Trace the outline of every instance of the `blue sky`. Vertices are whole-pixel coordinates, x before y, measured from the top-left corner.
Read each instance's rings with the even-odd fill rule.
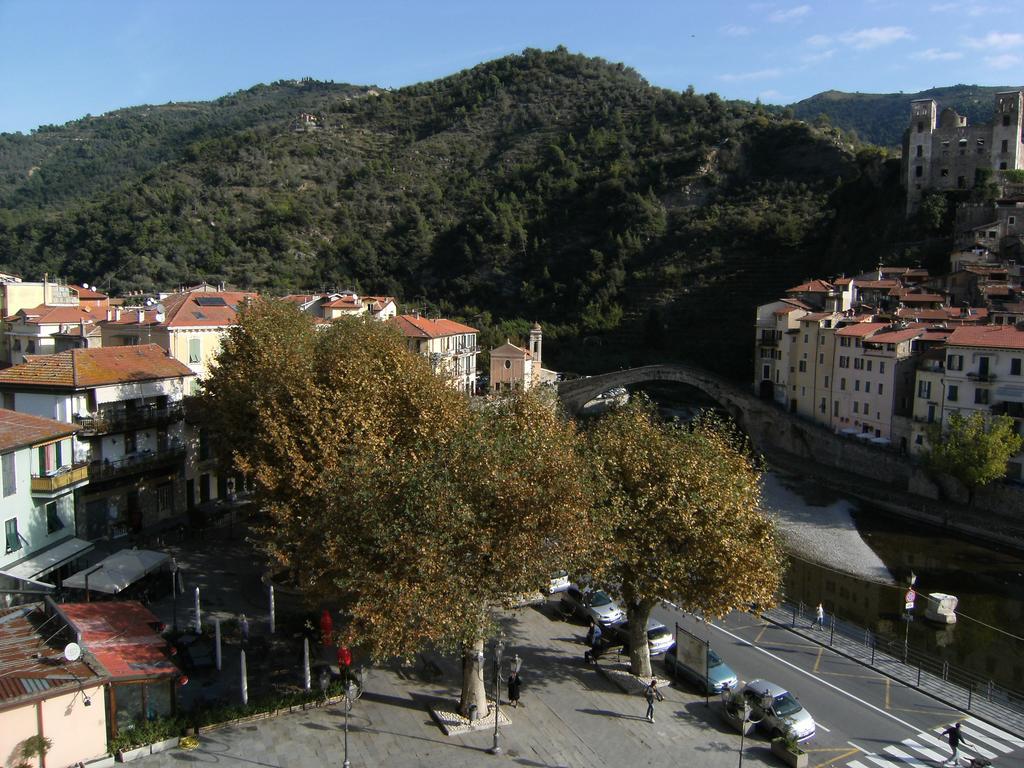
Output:
[[[0,131],[21,131],[138,104],[210,99],[263,82],[300,77],[396,87],[439,77],[527,47],[550,49],[562,43],[572,51],[629,64],[655,86],[717,92],[726,97],[788,104],[827,89],[870,92],[908,92],[950,84],[1021,85],[1024,81],[1024,0],[959,0],[825,0],[782,2],[747,2],[728,0],[588,0],[447,0],[354,2],[339,0],[0,0]]]

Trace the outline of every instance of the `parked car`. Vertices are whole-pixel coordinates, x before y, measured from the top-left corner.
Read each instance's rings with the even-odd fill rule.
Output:
[[[563,611],[588,623],[592,618],[599,624],[605,627],[617,624],[625,620],[625,614],[619,605],[602,590],[581,590],[578,586],[572,585],[564,593],[560,604]]]
[[[676,645],[674,644],[665,652],[664,663],[670,674],[681,676],[687,679],[708,694],[719,693],[731,689],[737,685],[738,679],[736,674],[714,651],[709,649],[707,661],[707,669],[695,669],[683,660],[678,658]]]
[[[760,728],[772,736],[780,736],[790,731],[798,741],[804,741],[813,737],[815,732],[815,723],[809,712],[802,706],[797,698],[780,686],[762,679],[758,679],[747,683],[743,690],[753,710],[753,719],[761,718]]]
[[[663,653],[675,644],[672,633],[665,625],[650,617],[647,623],[647,633],[649,649],[651,656]],[[623,647],[624,653],[629,651],[630,626],[628,620],[613,627],[610,633],[616,635],[619,642]]]
[[[564,570],[560,570],[551,576],[549,584],[547,588],[547,595],[565,592],[571,585],[568,572]]]

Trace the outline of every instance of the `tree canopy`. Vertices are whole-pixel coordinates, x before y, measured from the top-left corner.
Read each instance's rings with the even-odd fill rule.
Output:
[[[686,609],[715,618],[752,603],[771,604],[784,569],[784,556],[772,523],[760,509],[760,473],[736,432],[716,417],[703,415],[687,428],[664,422],[648,399],[636,396],[627,406],[610,411],[587,433],[592,454],[597,458],[609,490],[602,527],[607,531],[607,548],[601,580],[622,597],[629,616],[631,665],[634,674],[649,675],[651,670],[645,627],[653,606],[661,599],[671,599]]]
[[[514,596],[540,589],[559,568],[574,567],[590,547],[593,480],[573,425],[539,396],[517,396],[493,408],[471,409],[466,398],[432,373],[427,359],[407,351],[399,333],[382,323],[346,318],[320,330],[290,304],[263,300],[241,310],[238,324],[229,331],[216,367],[204,383],[203,408],[224,455],[255,482],[257,501],[269,517],[258,536],[269,555],[309,597],[343,609],[351,616],[346,638],[366,648],[377,659],[411,655],[428,643],[471,650],[490,634],[492,609]],[[464,694],[464,706],[483,695],[482,684]],[[467,668],[467,685],[478,677]]]
[[[945,431],[940,424],[934,425],[929,435],[929,448],[925,456],[926,463],[933,472],[954,477],[966,487],[971,498],[978,488],[1005,477],[1009,460],[1021,451],[1024,438],[1017,434],[1015,421],[1012,417],[1002,414],[990,418],[980,412],[973,412],[968,417],[955,412],[950,415]]]

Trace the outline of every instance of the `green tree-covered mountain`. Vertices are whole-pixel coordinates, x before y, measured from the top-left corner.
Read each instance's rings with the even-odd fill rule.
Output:
[[[933,99],[938,102],[940,110],[949,107],[968,117],[969,124],[991,122],[994,105],[994,96],[997,92],[1016,89],[1021,86],[983,86],[958,84],[953,86],[935,88],[915,93],[890,93],[886,94],[850,93],[832,90],[821,93],[791,105],[794,116],[805,121],[813,121],[825,114],[832,124],[847,131],[854,131],[860,139],[879,146],[897,147],[901,144],[903,133],[910,121],[910,101],[917,99]]]
[[[856,150],[841,132],[770,114],[758,105],[653,88],[631,69],[559,50],[504,57],[443,79],[393,91],[309,81],[263,85],[208,103],[131,108],[23,135],[0,135],[0,268],[36,278],[47,272],[117,291],[147,290],[205,279],[272,291],[338,286],[397,295],[409,306],[429,308],[466,319],[484,329],[485,345],[521,333],[533,319],[545,323],[550,364],[583,370],[684,356],[741,377],[749,377],[753,307],[808,276],[857,269],[894,257],[894,243],[920,235],[907,229],[894,163],[871,148]],[[304,129],[299,113],[316,115],[318,128]]]

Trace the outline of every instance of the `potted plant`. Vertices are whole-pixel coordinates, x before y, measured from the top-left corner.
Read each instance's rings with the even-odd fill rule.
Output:
[[[771,748],[773,753],[792,768],[807,768],[809,757],[807,752],[800,747],[795,735],[790,730],[782,735],[773,738],[771,742]]]

